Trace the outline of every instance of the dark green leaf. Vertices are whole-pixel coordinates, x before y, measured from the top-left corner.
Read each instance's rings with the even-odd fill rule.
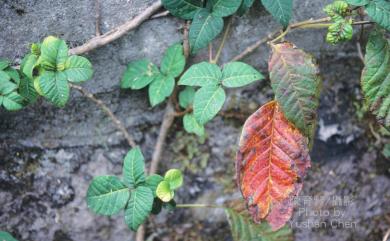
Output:
[[[143,60],[140,60],[129,63],[127,68],[122,78],[121,83],[121,88],[124,88],[139,89],[143,88],[153,81],[155,77],[159,75],[159,71],[158,69],[153,63],[146,59],[141,59]]]
[[[68,81],[77,83],[78,82],[82,82],[91,79],[93,74],[92,64],[89,61],[89,60],[83,57],[79,56],[71,56],[69,57],[68,57],[65,63],[65,68],[64,73],[66,74]]]
[[[223,18],[214,16],[206,9],[200,9],[195,15],[189,31],[189,40],[192,53],[196,53],[200,49],[205,47],[222,31],[223,27]]]
[[[161,212],[163,203],[159,198],[155,197],[153,202],[153,206],[151,212],[152,214],[157,215]]]
[[[162,0],[162,3],[165,8],[173,15],[184,19],[192,19],[194,16],[197,10],[201,9],[203,4],[201,0]]]
[[[145,167],[144,158],[142,153],[139,147],[138,147],[131,149],[127,154],[124,160],[123,171],[123,176],[125,184],[132,188],[133,188],[144,182],[145,182]]]
[[[167,209],[168,211],[172,211],[176,208],[176,204],[175,200],[172,199],[171,201],[162,203],[163,208]]]
[[[45,38],[41,46],[41,54],[39,58],[39,63],[45,68],[49,70],[63,70],[64,68],[65,62],[68,56],[68,48],[65,42],[65,41],[62,40],[52,36],[48,36],[50,37]]]
[[[0,241],[19,241],[17,240],[10,234],[6,232],[2,231],[0,231]]]
[[[220,82],[222,77],[222,73],[220,69],[216,64],[212,64],[207,62],[202,62],[191,66],[183,75],[180,79],[178,83],[180,85],[195,86],[199,86],[216,85]]]
[[[137,232],[138,227],[143,223],[149,215],[152,209],[154,197],[151,189],[147,187],[143,186],[138,186],[135,190],[131,192],[130,199],[126,208],[125,213],[125,221],[130,229]]]
[[[51,102],[58,107],[64,107],[68,100],[70,91],[66,75],[62,72],[56,72],[46,71],[37,79],[40,92],[42,91],[43,96]]]
[[[3,103],[4,108],[8,110],[9,111],[15,111],[19,110],[23,108],[23,104],[24,98],[16,92],[12,92],[7,95],[3,96],[2,105]]]
[[[165,100],[166,98],[170,96],[173,91],[175,85],[175,81],[173,77],[171,76],[159,75],[149,86],[148,92],[149,94],[149,99],[151,106],[155,106],[159,104]]]
[[[98,176],[93,179],[88,189],[87,194],[87,201],[88,207],[96,213],[103,215],[112,215],[117,213],[126,206],[129,199],[130,194],[129,190],[117,177],[113,176]]]
[[[146,186],[150,188],[152,191],[155,198],[156,196],[156,190],[159,183],[165,179],[161,176],[157,174],[152,174],[146,178]]]
[[[33,80],[25,76],[22,76],[19,87],[19,92],[28,102],[29,103],[33,103],[37,98],[38,94],[35,89],[34,87]]]
[[[195,92],[194,88],[190,86],[186,86],[184,90],[182,90],[179,94],[179,105],[184,109],[189,107],[192,103],[194,98]]]
[[[363,6],[368,4],[370,0],[345,0],[348,4],[356,6]]]
[[[183,121],[184,129],[189,133],[193,133],[199,136],[204,136],[205,134],[204,126],[199,124],[192,113],[191,114],[187,114],[183,117]]]
[[[203,125],[213,118],[219,111],[222,107],[226,98],[225,91],[220,87],[212,85],[208,85],[203,87],[196,92],[193,105],[194,111],[194,115],[199,124]]]
[[[241,62],[232,62],[225,65],[222,72],[222,83],[224,86],[232,88],[237,87],[241,87],[249,84],[257,80],[265,79],[263,78],[265,77],[251,66]]]
[[[212,13],[214,16],[221,17],[225,17],[231,15],[237,11],[241,4],[241,0],[210,0],[210,2],[212,6]]]
[[[269,13],[280,23],[285,27],[287,27],[291,18],[292,14],[293,2],[292,0],[261,0],[262,3]]]
[[[179,76],[183,71],[185,66],[185,58],[183,52],[183,48],[181,44],[175,44],[167,49],[162,60],[161,65],[161,71],[163,74],[175,77]]]
[[[237,11],[237,14],[240,16],[244,15],[250,8],[253,5],[254,1],[255,0],[243,0],[241,5]]]
[[[390,31],[390,2],[387,0],[371,0],[365,7],[365,9],[370,18],[376,22],[381,26],[389,31]]]

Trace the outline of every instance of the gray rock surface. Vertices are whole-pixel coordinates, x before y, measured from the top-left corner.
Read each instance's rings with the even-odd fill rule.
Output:
[[[120,175],[122,160],[128,149],[126,141],[102,111],[76,92],[72,92],[72,98],[64,109],[55,108],[43,100],[21,111],[11,113],[0,110],[0,230],[7,230],[20,240],[88,241],[113,240],[133,240],[133,235],[127,228],[120,214],[111,218],[96,216],[87,209],[85,195],[89,183],[94,175],[111,174]],[[314,55],[318,60],[324,80],[319,117],[320,122],[312,155],[313,165],[305,181],[303,196],[352,196],[354,201],[344,211],[343,221],[357,221],[356,228],[313,227],[307,228],[297,227],[296,223],[309,220],[331,222],[330,218],[296,213],[292,221],[296,240],[309,241],[322,240],[381,240],[389,224],[384,217],[390,213],[390,195],[389,162],[382,157],[368,126],[375,123],[370,116],[359,120],[356,114],[360,110],[355,103],[360,104],[359,77],[362,66],[353,42],[334,46],[327,45],[324,41],[325,30],[298,30],[288,35],[287,39]],[[108,45],[87,54],[95,69],[94,79],[82,85],[110,106],[141,146],[147,160],[150,160],[165,105],[150,109],[146,91],[119,91],[119,81],[128,61],[146,57],[158,64],[164,51],[170,44],[180,41],[183,21],[170,16],[147,21],[136,30]],[[160,168],[161,172],[174,167],[184,169],[186,187],[177,192],[178,202],[223,202],[239,195],[232,178],[234,174],[234,154],[243,119],[239,117],[219,116],[207,126],[208,136],[204,143],[183,133],[180,120],[176,121],[169,135]],[[6,0],[0,0],[0,55],[18,63],[28,49],[28,44],[42,40],[46,35],[56,35],[66,40],[70,46],[80,45],[95,35],[94,1]],[[227,223],[222,212],[197,210],[178,210],[173,213],[163,213],[147,226],[147,235],[158,240],[231,240]],[[279,27],[257,2],[248,14],[241,18],[235,17],[232,30],[221,58],[223,64],[249,45]],[[126,21],[145,9],[153,0],[101,0],[101,26],[103,33]],[[267,81],[244,88],[229,91],[225,111],[248,114],[273,97]],[[294,21],[323,17],[322,8],[331,1],[303,0],[295,3]],[[265,44],[244,60],[266,73],[269,50]],[[203,50],[190,61],[198,62],[207,58],[207,51]],[[331,210],[334,206],[301,206],[310,210]]]

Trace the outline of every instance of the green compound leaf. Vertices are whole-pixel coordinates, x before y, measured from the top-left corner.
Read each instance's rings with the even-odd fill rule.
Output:
[[[291,18],[292,14],[293,2],[292,0],[261,0],[262,3],[269,13],[280,23],[285,27],[287,27]]]
[[[240,16],[244,15],[251,7],[253,5],[254,1],[255,0],[243,0],[241,5],[237,11],[237,14]]]
[[[0,59],[0,70],[2,70],[8,67],[10,63],[9,61],[4,59]]]
[[[23,60],[21,65],[21,69],[22,71],[28,78],[33,79],[33,73],[34,69],[36,66],[38,59],[38,57],[37,56],[33,54],[28,54]]]
[[[199,124],[203,125],[212,119],[219,111],[222,107],[226,98],[225,91],[221,87],[213,85],[209,85],[201,88],[195,94],[193,107],[194,109],[194,115]]]
[[[130,88],[134,90],[142,89],[154,80],[156,76],[158,76],[159,72],[158,68],[151,62],[150,61],[146,59],[141,59],[143,60],[139,60],[129,63],[127,68],[122,78],[121,83],[121,88]]]
[[[163,74],[175,77],[179,76],[183,71],[185,66],[185,59],[183,51],[183,48],[181,44],[175,44],[167,49],[162,60],[161,65],[161,71]]]
[[[88,80],[92,78],[93,72],[92,65],[89,60],[84,57],[78,56],[72,56],[68,57],[65,63],[65,68],[64,73],[66,74],[68,81],[76,83],[81,82]]]
[[[232,62],[225,65],[222,72],[222,84],[226,87],[232,88],[237,87],[241,87],[249,84],[257,80],[265,79],[263,78],[265,77],[251,66],[241,62]]]
[[[189,133],[193,133],[199,136],[203,136],[205,135],[205,131],[204,126],[199,124],[195,118],[193,114],[187,114],[183,117],[183,121],[184,129]]]
[[[220,81],[222,77],[222,73],[220,69],[216,64],[212,64],[207,62],[202,62],[191,66],[183,75],[180,79],[178,83],[180,85],[195,86],[199,86],[216,85],[221,82]]]
[[[6,110],[11,111],[15,111],[19,110],[23,108],[23,104],[24,98],[16,92],[12,92],[7,95],[3,96],[2,97],[2,104]]]
[[[348,4],[356,6],[363,6],[368,4],[370,0],[345,0]]]
[[[223,20],[221,17],[217,17],[213,15],[206,9],[200,9],[195,15],[192,23],[189,30],[189,40],[192,53],[196,53],[200,49],[205,47],[222,31],[223,27]]]
[[[235,0],[210,0],[210,1],[212,8],[212,15],[219,17],[225,17],[231,15],[237,11],[241,4],[241,1]]]
[[[273,231],[267,222],[263,222],[259,224],[254,223],[251,219],[249,214],[245,211],[236,211],[226,207],[225,211],[231,230],[234,241],[289,241],[293,241],[293,234],[291,229],[285,226],[277,231]]]
[[[292,122],[304,135],[310,139],[313,137],[316,124],[317,109],[319,104],[319,97],[321,84],[321,80],[319,76],[319,71],[312,56],[297,48],[291,43],[286,42],[272,46],[273,53],[269,62],[269,66],[271,85],[275,93],[275,97],[277,101],[281,106],[284,113],[288,120]]]
[[[203,4],[201,0],[162,0],[162,3],[165,8],[173,15],[184,19],[192,19],[197,11],[202,8]]]
[[[68,56],[68,48],[64,40],[62,40],[52,36],[48,36],[50,37],[45,38],[41,46],[41,54],[39,58],[39,63],[45,68],[49,70],[63,70],[65,62]]]
[[[126,206],[129,199],[130,195],[129,189],[115,176],[98,176],[93,179],[88,189],[87,194],[87,204],[90,209],[94,212],[98,214],[105,215],[113,215],[117,213]]]
[[[370,107],[370,109],[376,116],[379,122],[389,129],[390,127],[390,51],[389,39],[388,41],[380,30],[373,30],[370,35],[366,48],[366,52],[364,62],[365,66],[362,72],[362,77],[361,81],[363,93]]]
[[[182,186],[183,182],[183,176],[181,171],[177,169],[170,169],[165,173],[164,178],[165,181],[168,181],[171,190],[174,190]]]
[[[19,90],[20,95],[24,97],[27,101],[28,103],[32,103],[35,102],[38,96],[38,94],[35,89],[34,87],[33,80],[23,75],[20,81]]]
[[[66,75],[62,72],[56,72],[46,71],[37,79],[38,83],[38,88],[37,92],[41,91],[44,97],[58,107],[64,107],[68,100],[70,91]]]
[[[138,186],[135,190],[131,192],[130,199],[126,208],[125,213],[125,221],[130,229],[137,232],[138,227],[143,223],[144,223],[146,219],[149,215],[152,209],[154,197],[151,189],[147,187],[143,186]]]
[[[161,176],[157,174],[152,174],[146,178],[146,186],[150,188],[152,191],[155,198],[156,196],[156,190],[159,183],[165,179]]]
[[[158,198],[164,202],[168,202],[172,200],[174,196],[174,192],[175,191],[171,190],[169,182],[164,180],[165,181],[160,182],[157,187],[156,192]]]
[[[8,232],[0,231],[0,241],[19,241],[16,239],[10,234]]]
[[[149,96],[149,100],[152,107],[153,107],[159,104],[165,100],[166,98],[170,96],[174,89],[175,81],[173,77],[171,76],[159,75],[149,86],[148,90]]]
[[[194,88],[190,86],[186,86],[184,90],[182,90],[179,94],[179,103],[180,107],[184,108],[184,109],[189,107],[192,103],[194,98],[195,92]]]
[[[370,18],[380,25],[381,26],[389,31],[390,31],[390,2],[387,0],[371,0],[365,7],[365,9]]]
[[[145,182],[145,167],[144,158],[142,153],[139,147],[138,147],[131,149],[127,154],[124,160],[123,171],[123,173],[124,183],[130,187],[133,188],[144,182]]]

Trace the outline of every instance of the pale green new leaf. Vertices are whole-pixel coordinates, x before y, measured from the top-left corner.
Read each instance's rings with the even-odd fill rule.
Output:
[[[64,107],[68,100],[70,91],[69,86],[66,75],[62,72],[56,72],[46,71],[37,79],[38,83],[39,90],[42,91],[43,96],[51,102],[58,107]]]
[[[200,9],[195,15],[189,30],[189,40],[192,53],[196,53],[200,49],[205,47],[222,31],[223,27],[223,18],[212,15],[207,9]]]
[[[262,3],[269,13],[280,23],[285,27],[287,27],[292,16],[293,0],[261,0]]]
[[[366,52],[364,60],[365,64],[362,74],[361,82],[363,93],[370,107],[370,109],[376,116],[379,122],[383,124],[385,127],[390,128],[390,45],[389,40],[386,39],[380,30],[373,30],[370,35],[366,48]]]
[[[293,234],[291,229],[287,225],[277,231],[273,231],[267,222],[264,222],[257,224],[252,221],[250,216],[247,211],[243,211],[239,212],[229,208],[226,208],[225,211],[231,230],[234,241],[293,241]]]
[[[28,102],[29,103],[33,103],[37,98],[38,94],[35,89],[34,87],[33,80],[25,76],[22,76],[19,87],[19,92]]]
[[[173,15],[184,19],[192,19],[197,11],[202,8],[203,2],[202,4],[202,0],[162,0],[162,3],[165,8]]]
[[[204,126],[199,124],[195,118],[193,114],[186,114],[183,118],[183,125],[185,130],[189,133],[193,133],[199,136],[204,136],[205,134]]]
[[[165,181],[168,181],[171,190],[174,190],[180,187],[183,183],[183,176],[180,170],[176,169],[170,169],[165,173],[164,178]]]
[[[371,1],[369,0],[346,0],[347,3],[351,5],[358,6],[362,6],[366,5]]]
[[[166,51],[162,60],[161,65],[161,72],[166,75],[173,76],[171,77],[176,77],[180,75],[184,69],[185,65],[185,59],[183,51],[183,48],[181,44],[176,44],[171,46],[166,50]]]
[[[132,188],[133,188],[142,183],[145,181],[145,167],[144,158],[142,153],[139,147],[135,147],[128,152],[124,160],[123,171],[123,176],[125,184]]]
[[[171,76],[167,76],[163,75],[160,74],[149,86],[148,90],[149,96],[149,100],[152,107],[153,107],[162,102],[168,97],[170,96],[173,91],[175,83],[175,79]]]
[[[88,189],[87,194],[87,203],[89,208],[93,211],[98,214],[105,215],[113,215],[117,213],[126,206],[129,199],[130,193],[128,188],[115,176],[98,176],[93,179]]]
[[[241,87],[249,84],[257,80],[265,79],[263,78],[265,77],[251,66],[241,62],[232,62],[225,65],[222,72],[222,84],[227,87],[232,88],[237,87]]]
[[[241,0],[210,0],[210,3],[212,7],[212,15],[219,17],[225,17],[231,15],[237,11],[241,4]]]
[[[15,111],[19,110],[23,108],[23,104],[24,98],[16,92],[12,92],[7,95],[3,96],[2,105],[3,103],[4,108],[8,110],[9,111]]]
[[[156,192],[157,197],[163,201],[164,202],[168,202],[172,200],[174,196],[174,192],[175,191],[171,190],[169,182],[164,180],[165,181],[160,182],[157,187]]]
[[[28,78],[33,79],[33,71],[36,66],[38,59],[38,57],[37,56],[33,54],[28,54],[23,60],[21,65],[21,69],[22,71]]]
[[[147,177],[145,182],[147,187],[149,187],[152,191],[155,198],[156,196],[156,190],[159,183],[165,179],[161,176],[157,174],[153,174]]]
[[[45,68],[49,70],[63,70],[65,62],[68,56],[68,48],[64,40],[51,36],[45,38],[41,46],[41,54],[39,58],[39,63]]]
[[[365,9],[370,18],[380,25],[381,26],[389,31],[390,31],[390,2],[387,0],[371,0],[365,7]]]
[[[212,64],[207,62],[202,62],[197,64],[193,65],[183,74],[178,83],[180,85],[195,86],[199,86],[216,85],[220,82],[222,77],[222,73],[220,69],[216,64]]]
[[[186,86],[184,90],[182,90],[179,94],[179,103],[180,107],[184,108],[188,108],[191,104],[192,105],[195,93],[195,92],[194,88],[190,86]]]
[[[144,88],[146,86],[150,83],[159,75],[159,71],[158,69],[153,63],[146,59],[141,59],[143,60],[139,60],[129,63],[127,68],[122,78],[121,83],[121,88],[130,88],[135,90]]]
[[[2,231],[0,231],[0,241],[19,241],[16,239],[10,234],[6,232]]]
[[[194,109],[194,115],[199,124],[203,125],[212,119],[219,111],[222,107],[226,98],[225,91],[221,87],[213,85],[209,85],[201,88],[195,94],[193,107]]]
[[[147,187],[143,186],[139,186],[131,192],[130,198],[127,206],[125,212],[125,221],[131,230],[136,231],[141,224],[145,222],[150,213],[152,209],[153,205],[154,196],[151,189]]]
[[[77,83],[78,82],[82,82],[91,79],[93,74],[92,64],[90,62],[87,58],[79,56],[71,56],[66,59],[64,73],[66,74],[68,81]]]

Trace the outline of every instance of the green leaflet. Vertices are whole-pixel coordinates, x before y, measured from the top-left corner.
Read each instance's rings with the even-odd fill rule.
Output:
[[[284,113],[288,120],[294,124],[303,134],[311,140],[313,139],[316,123],[316,116],[319,100],[321,81],[318,68],[315,64],[312,56],[297,48],[291,43],[286,42],[272,46],[273,53],[269,62],[269,66],[271,85],[277,101],[281,106]]]
[[[127,206],[125,212],[125,221],[130,229],[137,232],[138,227],[144,222],[149,215],[152,209],[153,205],[154,196],[151,189],[147,187],[143,186],[138,186],[135,190],[131,192],[130,198]]]
[[[176,77],[180,75],[184,69],[185,65],[185,59],[183,51],[183,48],[181,44],[176,44],[171,46],[166,50],[166,51],[162,60],[160,68],[162,73],[169,76]]]
[[[88,189],[87,194],[87,203],[89,208],[98,214],[105,215],[113,215],[117,213],[126,206],[127,201],[128,202],[130,194],[129,190],[117,177],[113,176],[99,176],[94,178]]]
[[[20,95],[24,97],[28,102],[28,103],[32,103],[35,102],[38,96],[38,94],[35,89],[34,87],[33,80],[23,75],[20,81],[19,90]]]
[[[66,59],[64,73],[66,74],[68,81],[76,83],[85,81],[91,79],[93,74],[92,64],[89,61],[89,60],[84,57],[78,56],[71,56]]]
[[[170,96],[174,89],[175,83],[175,79],[171,76],[159,75],[149,86],[148,90],[149,96],[149,100],[152,107],[157,105],[164,101],[166,98]]]
[[[225,91],[221,87],[214,85],[210,85],[200,88],[195,94],[193,107],[194,109],[194,115],[199,124],[203,125],[212,119],[219,111],[222,107],[226,97]]]
[[[0,59],[0,70],[2,70],[8,67],[10,63],[9,62],[9,61],[4,59]]]
[[[64,40],[62,40],[52,36],[48,36],[50,37],[45,38],[41,46],[41,54],[38,61],[43,67],[49,70],[57,70],[62,71],[64,68],[65,62],[68,56],[68,48]]]
[[[203,4],[201,0],[162,0],[162,3],[165,8],[173,15],[184,19],[192,19],[197,11],[202,8]]]
[[[390,31],[390,2],[387,0],[370,0],[368,4],[365,7],[365,9],[370,18],[376,22],[381,26],[389,31]]]
[[[291,229],[286,226],[279,230],[274,232],[271,229],[268,223],[264,222],[259,224],[255,224],[251,219],[246,210],[239,212],[229,208],[225,208],[225,212],[229,223],[234,241],[293,241],[293,234]]]
[[[145,169],[144,158],[142,153],[139,147],[138,147],[131,149],[127,154],[124,160],[123,169],[123,171],[124,183],[130,187],[133,188],[141,183],[145,182]]]
[[[200,49],[205,47],[222,31],[223,27],[223,18],[212,15],[207,9],[200,9],[195,15],[189,31],[189,40],[192,53],[196,53]]]
[[[182,186],[183,182],[183,176],[180,170],[176,169],[171,169],[167,171],[164,176],[164,180],[168,182],[171,190],[174,190]]]
[[[220,83],[220,79],[222,78],[222,73],[220,69],[216,64],[212,64],[207,62],[203,62],[193,65],[183,74],[178,83],[179,85],[198,86],[215,85],[219,83]]]
[[[15,111],[19,110],[23,108],[23,104],[24,98],[16,92],[12,92],[2,97],[2,104],[6,110],[7,109],[9,111]]]
[[[212,15],[219,17],[225,17],[231,15],[237,11],[241,4],[241,1],[239,0],[211,0],[209,1],[212,7]]]
[[[362,72],[362,77],[361,81],[363,93],[370,107],[370,109],[376,116],[379,122],[389,129],[390,127],[390,49],[389,40],[385,39],[383,33],[379,30],[375,30],[371,32],[366,48],[366,52],[364,62],[365,62],[365,66]]]
[[[293,2],[292,0],[261,0],[262,3],[269,13],[280,23],[285,27],[287,27],[291,18],[292,14]]]
[[[179,94],[179,103],[180,107],[184,108],[184,109],[189,107],[192,103],[194,98],[195,92],[194,88],[190,86],[186,86],[184,90],[182,90]]]
[[[28,78],[33,79],[33,71],[36,66],[38,60],[38,56],[34,55],[35,54],[30,54],[26,56],[25,56],[22,62],[21,67],[22,72],[28,77]]]
[[[129,63],[127,68],[122,78],[121,83],[121,88],[142,89],[153,81],[159,73],[158,69],[153,63],[146,59],[141,59],[143,60],[139,60]]]
[[[368,4],[370,0],[345,0],[348,4],[356,6],[363,6]]]
[[[4,71],[10,78],[11,79],[18,85],[19,85],[20,81],[20,77],[18,71],[10,67],[9,67],[4,70]]]
[[[146,186],[150,188],[152,191],[155,198],[156,196],[156,191],[157,187],[161,181],[165,180],[164,179],[163,177],[157,174],[152,174],[146,178]]]
[[[37,79],[39,90],[41,90],[44,97],[58,107],[64,107],[68,100],[70,91],[69,86],[66,75],[62,72],[56,72],[46,71]]]
[[[205,131],[204,126],[199,124],[195,118],[193,114],[186,114],[183,118],[183,125],[185,130],[189,133],[193,133],[199,136],[203,136],[205,135]]]
[[[265,77],[251,66],[241,62],[230,62],[224,66],[222,73],[222,84],[226,87],[232,88],[237,87],[241,87],[249,84],[257,80],[265,79],[263,78]]]
[[[10,234],[8,232],[0,231],[0,241],[19,241],[17,240]]]
[[[170,187],[169,182],[165,180],[161,181],[157,187],[156,192],[157,197],[164,202],[168,202],[172,200],[174,196],[174,192]]]

